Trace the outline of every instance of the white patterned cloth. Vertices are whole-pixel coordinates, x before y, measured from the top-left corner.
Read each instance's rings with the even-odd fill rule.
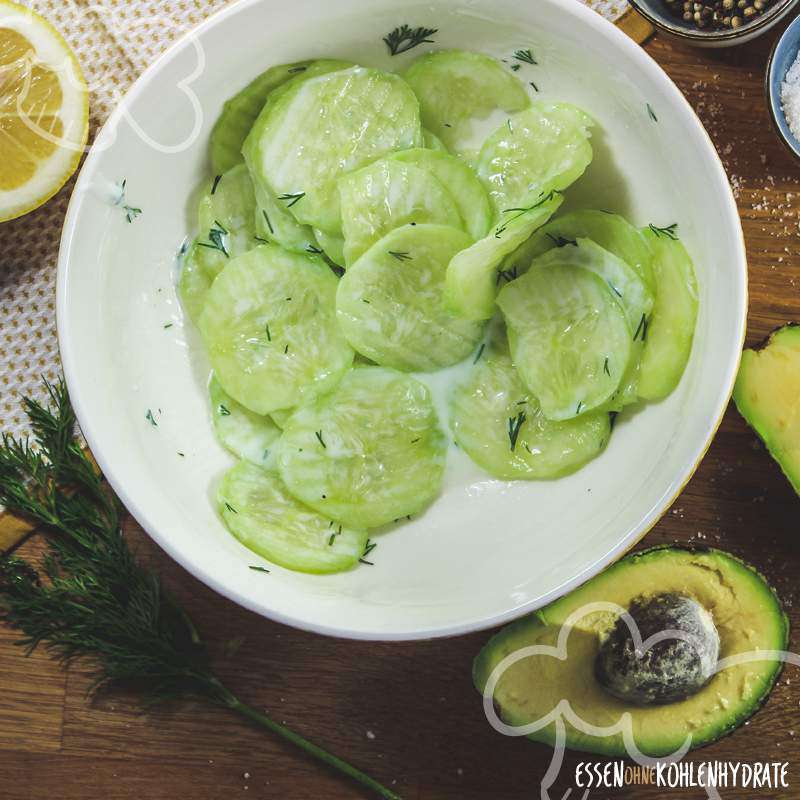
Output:
[[[0,236],[3,245],[0,257],[0,408],[3,431],[16,434],[25,432],[26,428],[19,401],[20,395],[42,397],[40,376],[55,380],[60,372],[55,323],[55,273],[60,234],[73,182],[71,180],[59,194],[41,208],[25,217],[0,225]],[[124,92],[142,71],[178,36],[227,4],[229,0],[22,0],[22,4],[38,12],[58,29],[76,53],[90,88],[90,141]],[[611,20],[616,20],[627,8],[627,3],[605,0],[586,0],[587,4]]]

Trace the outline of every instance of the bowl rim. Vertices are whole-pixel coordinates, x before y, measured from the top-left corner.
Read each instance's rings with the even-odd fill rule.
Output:
[[[690,42],[732,42],[746,36],[748,40],[766,31],[767,28],[774,24],[793,8],[800,0],[786,0],[777,3],[769,8],[767,14],[762,14],[759,18],[736,29],[725,29],[707,30],[686,28],[676,23],[672,23],[664,16],[660,16],[653,12],[647,0],[628,0],[634,10],[642,16],[656,28],[674,37]]]
[[[541,608],[573,590],[608,567],[639,543],[666,513],[691,479],[715,438],[732,395],[745,338],[748,303],[747,255],[741,220],[726,173],[711,139],[694,110],[674,82],[653,58],[614,24],[586,6],[573,0],[549,0],[593,27],[603,30],[612,43],[627,52],[628,57],[662,86],[667,97],[686,113],[686,122],[706,145],[706,153],[717,173],[723,196],[722,201],[731,225],[739,257],[734,263],[741,300],[735,355],[728,369],[728,378],[709,417],[705,441],[696,445],[695,454],[676,478],[674,492],[643,517],[639,525],[632,529],[602,556],[559,586],[536,599],[500,612],[427,628],[385,632],[378,627],[367,629],[317,623],[312,619],[278,611],[194,561],[191,553],[173,544],[168,532],[159,530],[149,511],[137,503],[114,469],[115,454],[105,449],[95,421],[88,417],[84,400],[87,390],[79,379],[80,358],[75,345],[68,311],[72,245],[76,238],[83,202],[104,150],[96,145],[103,142],[124,119],[128,107],[155,79],[163,64],[172,58],[195,37],[223,21],[265,0],[239,0],[216,12],[177,39],[131,85],[96,135],[94,143],[81,169],[70,199],[60,241],[56,287],[56,321],[63,372],[79,425],[89,447],[107,481],[133,518],[155,543],[191,575],[222,596],[261,616],[302,630],[344,639],[375,641],[410,641],[456,636],[497,627]]]
[[[789,132],[798,144],[796,145],[789,139],[781,126],[779,115],[788,124],[782,109],[782,105],[780,97],[780,87],[783,81],[783,76],[777,83],[778,93],[773,92],[773,79],[775,75],[775,57],[786,39],[788,34],[796,28],[800,28],[800,17],[796,17],[776,39],[770,50],[765,69],[764,86],[767,106],[772,126],[782,144],[796,159],[800,159],[800,142]],[[800,35],[797,36],[798,54],[800,54]]]

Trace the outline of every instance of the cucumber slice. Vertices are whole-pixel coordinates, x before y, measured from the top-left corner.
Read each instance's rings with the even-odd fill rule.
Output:
[[[608,410],[619,411],[626,405],[636,401],[638,394],[638,381],[640,360],[645,344],[645,337],[654,303],[654,297],[647,285],[627,263],[590,240],[578,237],[575,243],[552,249],[532,261],[531,268],[547,268],[555,264],[574,266],[590,270],[606,282],[616,296],[625,313],[629,328],[634,333],[628,363],[616,363],[611,354],[604,368],[614,377],[620,377],[619,389],[612,396]]]
[[[217,379],[226,392],[251,411],[262,415],[294,406],[332,388],[352,364],[353,352],[339,329],[335,316],[335,297],[338,281],[326,264],[320,260],[288,252],[274,245],[263,245],[230,261],[209,290],[199,324]]]
[[[583,111],[573,105],[537,102],[529,109],[514,116],[491,135],[482,146],[478,160],[477,171],[492,199],[497,212],[530,205],[531,199],[554,190],[563,190],[580,177],[592,159],[589,128],[593,125],[591,118]]]
[[[547,222],[563,201],[563,196],[552,192],[526,210],[509,212],[503,215],[506,221],[501,221],[489,234],[453,257],[447,269],[444,302],[446,309],[457,316],[470,320],[482,320],[491,318],[494,314],[496,297],[501,277],[499,270],[505,259],[517,253],[535,230]]]
[[[609,400],[621,382],[621,370],[612,370],[611,365],[628,364],[633,337],[623,310],[606,281],[591,271],[567,265],[554,264],[548,267],[532,269],[500,290],[497,301],[506,321],[512,358],[524,383],[539,400],[543,414],[550,420],[566,420],[595,409]]]
[[[267,463],[271,446],[280,435],[280,430],[270,417],[258,415],[243,406],[226,393],[213,375],[209,384],[209,393],[212,420],[217,438],[222,445],[237,457],[261,466]]]
[[[428,388],[413,378],[393,370],[377,367],[360,367],[350,371],[332,393],[298,410],[290,419],[277,448],[277,460],[281,476],[292,494],[303,502],[341,523],[359,528],[373,528],[420,511],[438,494],[443,479],[447,442],[440,428]]]
[[[470,237],[459,229],[438,225],[408,225],[391,232],[372,247],[341,278],[337,295],[337,317],[346,338],[354,349],[379,364],[406,371],[432,371],[461,361],[473,351],[483,333],[483,324],[451,316],[443,309],[443,294],[447,265],[455,254],[470,244]]]
[[[316,246],[316,241],[313,233],[309,227],[300,224],[286,207],[286,202],[278,201],[277,194],[264,179],[260,165],[259,157],[258,134],[248,134],[242,147],[243,156],[253,180],[257,202],[256,218],[257,234],[261,239],[273,242],[295,252],[311,252]],[[352,67],[352,62],[330,59],[321,59],[305,63],[306,67],[293,75],[293,77],[276,88],[270,93],[257,118],[251,127],[251,132],[260,130],[269,111],[281,97],[301,84],[314,78]]]
[[[479,53],[455,50],[426,54],[414,61],[404,75],[419,100],[423,125],[440,139],[451,153],[465,153],[471,133],[473,120],[485,118],[493,111],[500,109],[508,113],[520,111],[530,106],[530,97],[521,81],[494,59]]]
[[[286,249],[299,253],[310,253],[316,246],[316,239],[310,226],[302,225],[277,201],[272,193],[265,190],[261,183],[255,183],[256,206],[255,215],[256,232],[260,240],[277,244]]]
[[[272,67],[258,76],[239,92],[224,103],[223,109],[213,128],[210,139],[210,151],[212,166],[217,174],[223,173],[242,161],[241,149],[245,139],[266,102],[271,91],[306,70],[310,62],[306,61]]]
[[[359,168],[394,150],[422,146],[422,137],[418,103],[411,89],[399,76],[373,69],[357,67],[308,79],[289,88],[273,103],[268,104],[254,126],[245,145],[245,153],[250,167],[260,184],[270,189],[299,222],[321,229],[330,234],[336,234],[342,229],[336,181],[341,175]]]
[[[342,237],[328,234],[318,229],[314,229],[313,233],[317,243],[318,247],[322,249],[327,257],[337,265],[343,267],[345,263],[345,258],[344,251],[345,243]]]
[[[646,339],[641,361],[638,391],[641,397],[650,401],[664,398],[677,386],[690,356],[696,321],[698,302],[698,292],[694,269],[691,259],[681,242],[671,237],[676,234],[648,229],[643,232],[653,252],[653,266],[656,288],[656,297],[651,320],[646,330]]]
[[[344,571],[356,565],[363,554],[367,543],[367,532],[341,526],[300,503],[289,494],[278,476],[246,461],[241,461],[224,475],[218,490],[219,509],[223,520],[232,534],[249,549],[273,563],[291,570],[319,574]]]
[[[380,159],[372,164],[340,178],[338,184],[341,206],[345,264],[348,268],[374,244],[392,230],[411,223],[429,223],[461,228],[462,220],[452,196],[432,173],[411,164],[391,159]]]
[[[438,151],[448,153],[447,149],[443,142],[434,134],[426,129],[423,129],[423,147],[434,151]]]
[[[178,292],[183,308],[191,320],[196,324],[202,311],[208,291],[215,277],[224,267],[228,259],[220,252],[216,252],[199,246],[196,239],[186,253],[183,259],[178,287]]]
[[[581,210],[557,217],[538,230],[532,238],[529,250],[531,259],[536,257],[555,247],[573,242],[579,238],[587,238],[624,261],[635,270],[648,287],[653,291],[652,254],[643,233],[620,215],[598,210]]]
[[[246,168],[242,163],[207,183],[207,188],[200,200],[198,208],[199,241],[211,245],[205,249],[220,251],[215,246],[213,230],[220,230],[219,239],[230,257],[235,257],[244,253],[256,246],[255,208],[256,204],[253,183]]]
[[[493,476],[504,480],[554,478],[574,471],[599,454],[604,448],[610,435],[610,416],[603,412],[591,412],[574,419],[558,422],[549,420],[542,414],[538,401],[523,384],[511,361],[506,342],[497,345],[489,345],[465,382],[456,387],[450,399],[451,425],[456,442],[475,462]]]
[[[394,153],[390,158],[414,165],[432,174],[447,190],[456,204],[462,220],[464,228],[475,241],[487,235],[492,223],[493,212],[488,196],[480,182],[470,168],[460,160],[448,154],[426,149],[415,148]]]
[[[202,310],[207,292],[214,279],[225,266],[230,258],[243,254],[257,245],[254,218],[255,200],[252,182],[244,165],[238,165],[207,184],[198,205],[198,219],[200,234],[195,240],[184,258],[178,290],[184,308],[191,319],[196,323]]]

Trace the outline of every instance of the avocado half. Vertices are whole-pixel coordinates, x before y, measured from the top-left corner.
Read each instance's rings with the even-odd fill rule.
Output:
[[[508,725],[520,726],[545,717],[564,698],[581,719],[601,728],[616,724],[624,713],[630,713],[633,737],[640,751],[651,756],[666,756],[681,747],[690,733],[692,749],[713,742],[739,726],[762,705],[781,672],[782,661],[772,659],[736,664],[717,672],[701,690],[684,700],[662,705],[641,706],[621,701],[604,690],[595,677],[594,664],[600,645],[619,617],[613,611],[594,611],[579,617],[568,632],[566,660],[542,653],[523,658],[505,671],[496,687],[493,700],[499,715]],[[732,555],[713,549],[664,546],[630,554],[576,590],[531,615],[505,627],[489,641],[474,661],[473,680],[481,694],[495,666],[505,657],[520,648],[535,645],[555,646],[564,621],[589,603],[610,602],[627,609],[634,599],[670,592],[693,598],[712,615],[720,640],[719,659],[757,650],[786,650],[789,633],[788,620],[774,591],[758,572]],[[600,739],[565,723],[567,748],[613,756],[627,755],[621,732]],[[552,745],[556,739],[554,723],[531,734],[529,738]]]
[[[800,395],[800,325],[790,324],[775,330],[761,347],[744,351],[733,395],[735,403],[740,413],[765,443],[770,453],[778,463],[796,491],[800,494],[800,418],[795,411]]]

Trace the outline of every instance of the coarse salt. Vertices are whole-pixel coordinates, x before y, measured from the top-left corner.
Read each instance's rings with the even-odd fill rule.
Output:
[[[788,71],[781,85],[781,103],[784,115],[791,131],[796,138],[800,139],[800,53],[798,53]]]

